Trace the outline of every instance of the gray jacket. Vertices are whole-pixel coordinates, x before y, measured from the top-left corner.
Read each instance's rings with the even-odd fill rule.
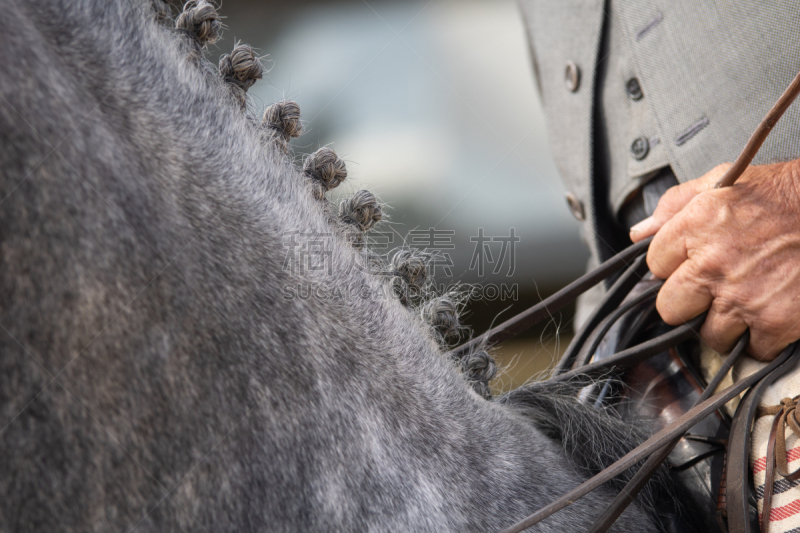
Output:
[[[680,182],[697,178],[718,164],[735,159],[755,127],[800,69],[800,2],[796,0],[773,0],[769,2],[716,2],[692,0],[664,0],[616,1],[609,5],[603,0],[520,0],[529,38],[534,69],[544,106],[552,151],[568,192],[568,202],[574,215],[586,223],[585,234],[595,257],[605,258],[611,251],[602,238],[625,199],[660,168],[670,165]],[[754,163],[758,164],[800,158],[800,102],[790,108],[764,144]],[[606,113],[625,119],[606,122],[605,142],[616,159],[609,176],[598,175],[595,149],[598,137],[593,116],[601,93]],[[596,87],[598,64],[604,30],[612,44],[603,87]],[[598,195],[598,180],[606,180],[604,194]]]

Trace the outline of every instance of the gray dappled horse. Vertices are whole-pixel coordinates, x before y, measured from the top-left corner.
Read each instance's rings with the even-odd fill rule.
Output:
[[[252,117],[244,92],[262,73],[250,47],[240,45],[215,68],[203,59],[203,49],[220,30],[216,10],[204,0],[191,1],[173,21],[159,2],[128,0],[1,0],[4,26],[0,41],[0,325],[0,531],[496,531],[548,503],[626,451],[641,437],[613,416],[574,405],[568,392],[534,386],[493,401],[486,386],[494,365],[482,350],[455,361],[446,353],[458,306],[445,296],[430,299],[413,296],[425,284],[424,260],[403,250],[384,263],[365,252],[363,234],[380,219],[380,206],[370,193],[360,192],[336,210],[324,195],[347,175],[342,161],[324,148],[296,168],[287,150],[289,139],[300,133],[299,110],[289,101],[269,106],[263,120]],[[538,526],[540,531],[570,532],[586,529],[615,492],[606,486]],[[286,267],[286,235],[332,233],[325,270]],[[660,527],[646,505],[632,506],[615,526],[616,531],[655,531]],[[285,287],[341,287],[344,298],[286,298]],[[386,293],[397,297],[354,297]]]

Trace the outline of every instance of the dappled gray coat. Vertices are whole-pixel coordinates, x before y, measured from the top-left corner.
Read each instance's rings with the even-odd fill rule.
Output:
[[[341,227],[369,228],[378,217],[371,196],[338,219],[323,195],[342,176],[336,159],[323,150],[300,170],[286,153],[288,138],[297,133],[297,110],[287,105],[269,109],[263,125],[246,112],[245,90],[261,75],[251,51],[239,49],[224,59],[219,72],[202,59],[201,50],[220,28],[204,0],[194,1],[172,27],[160,25],[150,3],[119,0],[53,0],[33,2],[1,1],[5,29],[0,34],[0,409],[0,531],[494,531],[519,519],[578,484],[587,473],[537,427],[537,418],[510,399],[494,403],[475,393],[419,314],[396,298],[347,296],[391,293],[394,282],[356,267],[363,260],[359,238],[347,238]],[[310,270],[286,264],[285,236],[299,233],[331,234],[327,268]],[[612,492],[603,488],[539,527],[543,531],[576,531],[588,526]],[[626,512],[617,531],[652,530],[655,522],[637,506]],[[339,287],[344,298],[304,297],[286,287]],[[615,447],[596,434],[581,441],[588,451]],[[408,282],[408,270],[392,272]]]

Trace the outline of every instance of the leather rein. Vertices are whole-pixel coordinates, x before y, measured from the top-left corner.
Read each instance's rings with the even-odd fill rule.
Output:
[[[784,427],[781,420],[800,431],[800,418],[795,418],[797,399],[787,399],[770,412],[757,413],[758,400],[769,385],[792,368],[800,365],[800,343],[791,344],[771,363],[722,391],[714,394],[719,384],[746,348],[750,332],[745,332],[692,408],[610,466],[548,505],[501,532],[519,533],[563,509],[600,486],[646,459],[643,465],[588,531],[598,533],[607,531],[640,491],[688,430],[750,387],[734,416],[727,445],[725,502],[722,510],[729,533],[750,533],[748,494],[750,437],[750,429],[757,414],[776,414],[769,443],[767,480],[764,504],[764,520],[769,520],[769,508],[776,453],[784,463],[778,463],[779,473],[800,479],[800,470],[792,473],[786,472],[785,445],[781,451]],[[566,381],[581,376],[592,377],[623,370],[696,336],[705,318],[705,313],[656,337],[595,362],[589,361],[608,330],[621,316],[657,294],[660,284],[623,304],[631,290],[648,272],[645,259],[652,236],[629,247],[536,305],[456,348],[450,353],[457,358],[481,346],[494,345],[511,338],[550,317],[590,288],[625,268],[565,352],[549,381]],[[717,184],[716,188],[732,186],[752,161],[773,127],[800,92],[800,72],[758,126],[740,155]],[[583,349],[589,339],[594,339],[588,350]],[[577,360],[583,350],[585,358]]]

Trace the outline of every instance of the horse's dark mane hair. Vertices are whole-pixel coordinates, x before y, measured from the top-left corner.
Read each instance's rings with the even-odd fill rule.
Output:
[[[564,451],[581,475],[589,477],[608,467],[623,455],[643,442],[654,432],[651,420],[624,418],[612,406],[600,407],[576,401],[582,389],[595,382],[585,376],[568,381],[541,381],[528,384],[498,398],[497,402],[520,413],[545,435],[562,445]],[[670,480],[667,466],[662,465],[651,480],[642,490],[638,498],[641,506],[656,517],[666,513],[686,513],[685,509],[680,505],[681,497],[679,490]],[[618,491],[630,480],[638,469],[638,465],[609,483]],[[607,378],[613,383],[612,389],[624,389],[624,385],[613,378]],[[627,401],[620,397],[619,402]]]
[[[5,55],[0,67],[0,458],[0,531],[492,531],[505,527],[553,499],[617,456],[642,437],[620,421],[588,425],[591,415],[568,400],[569,391],[536,384],[488,402],[495,363],[485,349],[453,361],[447,351],[463,329],[458,317],[463,302],[457,293],[429,295],[425,257],[405,249],[382,261],[369,253],[367,232],[383,218],[384,207],[370,192],[360,191],[335,208],[326,195],[347,177],[345,163],[325,146],[295,165],[290,142],[301,133],[300,109],[294,101],[273,103],[257,118],[246,90],[265,74],[253,49],[240,43],[214,67],[204,57],[205,46],[217,40],[222,27],[215,6],[206,0],[191,0],[174,16],[160,0],[0,0],[6,25],[0,43]],[[538,532],[585,530],[614,494],[605,486],[539,526]],[[305,258],[286,255],[296,236],[322,236],[326,262],[321,269],[309,268]],[[633,506],[621,518],[614,531],[658,530],[657,521],[644,506]],[[333,286],[342,297],[308,297]],[[577,443],[594,443],[585,453]]]

